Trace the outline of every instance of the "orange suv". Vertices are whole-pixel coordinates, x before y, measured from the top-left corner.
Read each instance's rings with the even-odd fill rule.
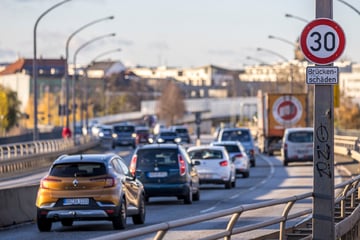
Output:
[[[143,224],[145,221],[145,197],[143,184],[135,177],[131,175],[128,168],[120,156],[111,153],[111,154],[64,155],[55,160],[50,169],[49,173],[41,180],[37,195],[36,203],[37,211],[37,226],[40,231],[50,231],[52,226],[52,222],[61,221],[63,226],[71,226],[74,221],[83,220],[107,220],[112,221],[113,229],[125,229],[127,216],[131,216],[134,224]]]

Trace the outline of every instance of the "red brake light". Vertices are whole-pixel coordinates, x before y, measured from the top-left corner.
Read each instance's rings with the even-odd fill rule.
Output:
[[[284,149],[287,149],[288,146],[286,142],[284,145]]]
[[[136,167],[137,159],[137,155],[134,155],[131,160],[130,166],[129,168],[130,172],[133,176],[135,175]]]
[[[185,175],[186,171],[186,165],[184,160],[180,154],[178,155],[179,165],[180,169],[179,167],[180,174],[181,176]]]
[[[48,177],[46,177],[42,179],[40,184],[41,188],[46,189],[50,189],[49,183],[50,184],[52,182],[61,182],[61,180],[60,179],[56,179]]]
[[[219,165],[223,167],[229,166],[228,165],[228,161],[224,160],[220,162]]]
[[[115,186],[116,180],[115,178],[111,177],[107,177],[103,178],[103,177],[101,178],[94,178],[89,180],[91,181],[104,182],[105,184],[104,183],[104,188],[107,188]]]

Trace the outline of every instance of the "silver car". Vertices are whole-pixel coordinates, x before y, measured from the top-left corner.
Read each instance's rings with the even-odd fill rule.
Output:
[[[228,153],[224,147],[220,146],[215,146],[206,145],[200,146],[189,147],[187,150],[190,157],[198,172],[200,184],[224,184],[225,188],[229,189],[236,186],[236,176],[234,163],[232,162]]]
[[[251,163],[250,165],[250,160],[243,145],[240,142],[236,141],[221,141],[219,142],[212,142],[211,145],[216,146],[221,146],[225,147],[230,156],[231,160],[233,161],[235,165],[235,169],[236,173],[242,174],[244,178],[248,178],[250,174],[250,169]]]

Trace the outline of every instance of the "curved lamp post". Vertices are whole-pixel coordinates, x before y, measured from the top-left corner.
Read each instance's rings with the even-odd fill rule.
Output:
[[[269,35],[268,38],[271,39],[275,39],[286,43],[296,48],[297,46],[297,44],[284,38],[279,37],[271,35]]]
[[[353,6],[347,2],[342,0],[337,0],[340,2],[344,4],[353,10],[359,15],[360,15],[360,11]]]
[[[70,86],[68,79],[68,63],[69,49],[69,45],[72,38],[78,33],[86,28],[95,24],[106,20],[110,20],[114,19],[114,16],[108,16],[110,17],[101,18],[88,23],[84,25],[72,33],[68,38],[66,42],[65,53],[65,71],[63,81],[64,81],[66,86],[65,91],[65,106],[66,124],[66,128],[69,128],[69,110],[68,112],[69,106],[69,90]]]
[[[85,86],[82,87],[83,91],[85,88],[85,93],[83,99],[82,97],[82,101],[81,106],[84,106],[85,110],[86,108],[85,115],[85,129],[88,130],[88,113],[87,109],[88,103],[88,90],[89,92],[88,77],[87,72],[90,65],[88,65],[85,70],[84,75],[85,73]],[[116,48],[118,49],[114,49],[103,52],[99,54],[90,61],[90,63],[94,63],[97,59],[115,52],[119,52],[123,50],[120,48]],[[83,115],[82,107],[81,109],[81,123],[82,123],[84,118]]]
[[[108,37],[113,37],[117,35],[114,33],[110,33],[112,34],[108,34],[97,37],[90,40],[81,45],[75,52],[73,58],[74,72],[72,78],[72,103],[73,123],[73,129],[74,133],[73,134],[73,139],[75,145],[76,143],[76,136],[75,132],[76,126],[76,99],[75,95],[76,91],[75,85],[76,73],[76,62],[77,54],[84,48],[92,43]]]
[[[260,59],[249,56],[246,57],[247,60],[251,60],[259,62],[261,64],[265,65],[269,65],[269,64],[265,62]]]
[[[290,14],[285,14],[285,17],[292,18],[296,19],[305,23],[308,23],[309,21],[301,17]]]
[[[275,55],[284,60],[285,62],[289,62],[289,60],[287,58],[280,54],[271,50],[262,48],[257,48],[257,51],[262,51],[267,52],[271,54]],[[290,64],[290,91],[292,94],[293,90],[293,71],[292,67],[293,69],[291,62]]]
[[[54,5],[41,14],[37,19],[34,26],[33,33],[33,52],[34,56],[33,61],[33,84],[34,104],[33,102],[34,108],[34,124],[33,137],[33,141],[37,141],[38,139],[38,121],[37,117],[38,113],[37,102],[38,93],[37,88],[37,28],[38,24],[43,17],[52,10],[58,7],[67,2],[72,1],[70,0],[65,0],[63,1],[58,3]]]

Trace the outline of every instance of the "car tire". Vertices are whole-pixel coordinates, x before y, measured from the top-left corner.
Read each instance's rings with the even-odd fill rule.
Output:
[[[184,203],[187,204],[192,204],[192,199],[193,201],[192,196],[193,196],[191,188],[189,186],[188,192],[184,197]]]
[[[232,181],[230,176],[229,180],[225,183],[225,189],[231,189],[232,187]]]
[[[61,219],[61,223],[64,227],[65,226],[69,227],[73,225],[73,219],[63,219],[62,221]]]
[[[231,187],[234,188],[236,187],[236,177],[232,183],[231,182]]]
[[[243,174],[243,178],[248,178],[250,174],[249,172],[244,172]]]
[[[51,229],[52,225],[52,221],[48,219],[42,218],[37,218],[37,226],[40,232],[49,232]]]
[[[251,167],[255,167],[256,165],[255,160],[251,161]]]
[[[192,195],[194,196],[192,197],[194,201],[199,201],[200,199],[200,189],[198,188],[196,193]]]
[[[283,166],[288,166],[288,160],[287,151],[284,152]]]
[[[139,200],[140,201],[139,206],[139,213],[133,216],[132,217],[133,223],[137,225],[140,224],[144,224],[145,222],[146,211],[145,204],[145,200],[143,195],[142,194]]]
[[[113,227],[115,230],[124,229],[125,229],[126,225],[126,206],[125,201],[123,198],[120,203],[119,209],[118,211],[118,215],[112,219]]]

